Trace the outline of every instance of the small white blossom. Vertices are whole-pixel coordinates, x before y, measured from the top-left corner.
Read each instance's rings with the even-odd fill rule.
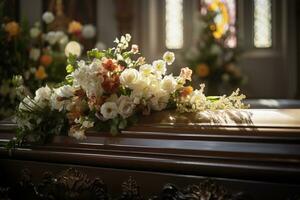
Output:
[[[53,22],[55,18],[52,12],[47,11],[47,12],[44,13],[42,17],[43,21],[47,24],[49,24]]]
[[[96,34],[96,30],[95,26],[94,26],[91,24],[86,24],[88,25],[84,25],[82,29],[82,35],[85,39],[89,39],[93,38]]]
[[[152,63],[154,70],[155,73],[164,75],[166,73],[167,69],[166,70],[166,65],[165,61],[161,60],[157,60]]]
[[[169,51],[165,52],[163,56],[163,60],[169,65],[170,65],[174,62],[175,58],[175,54],[172,52]]]
[[[29,58],[34,61],[37,61],[39,59],[40,55],[41,54],[40,49],[36,48],[32,48],[29,53]]]
[[[145,65],[140,66],[139,70],[140,74],[144,76],[148,76],[153,72],[153,68],[152,65],[148,64],[143,64]]]
[[[39,28],[35,27],[34,27],[30,29],[30,34],[31,38],[35,38],[39,36],[41,32]]]

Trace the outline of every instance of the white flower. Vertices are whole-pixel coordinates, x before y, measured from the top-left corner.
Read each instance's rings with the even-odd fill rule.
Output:
[[[43,21],[47,24],[49,24],[54,21],[55,18],[52,12],[47,11],[47,12],[44,13],[42,17]]]
[[[137,54],[139,51],[139,47],[137,46],[139,45],[133,44],[131,48],[131,51],[133,54]]]
[[[175,58],[175,54],[172,52],[169,51],[165,52],[163,56],[163,60],[169,65],[170,65],[174,62]]]
[[[74,90],[73,86],[65,85],[61,87],[53,90],[53,93],[51,94],[50,101],[51,107],[52,109],[62,111],[63,109],[70,110],[72,105],[72,101],[69,98],[73,96]]]
[[[154,68],[154,71],[155,73],[164,75],[165,74],[167,69],[166,70],[166,65],[165,61],[161,60],[157,60],[152,63],[152,64]]]
[[[167,92],[169,93],[173,93],[176,89],[177,84],[176,79],[171,75],[167,75],[169,76],[165,76],[161,82],[161,88]]]
[[[31,38],[35,38],[39,36],[41,32],[39,28],[35,27],[34,27],[30,29],[30,34]]]
[[[100,111],[104,118],[107,119],[111,119],[115,118],[118,114],[118,108],[116,104],[117,103],[111,102],[106,102],[101,106],[101,110]]]
[[[87,117],[81,117],[78,119],[77,117],[74,121],[74,122],[81,125],[81,129],[85,129],[92,128],[94,126],[94,122],[92,121]]]
[[[34,60],[32,61],[37,61],[39,59],[41,51],[40,53],[40,49],[36,48],[32,48],[30,51],[29,55],[30,59]]]
[[[165,109],[168,103],[170,97],[169,94],[164,91],[158,91],[150,100],[150,105],[153,110],[161,111],[161,110]]]
[[[96,34],[96,28],[91,24],[86,24],[88,25],[84,25],[82,29],[82,35],[85,39],[89,39],[93,38]]]
[[[45,36],[45,39],[50,45],[54,45],[57,41],[57,37],[56,33],[57,32],[52,31],[48,32]]]
[[[74,88],[72,86],[68,85],[64,85],[56,89],[54,89],[55,91],[58,95],[59,96],[65,98],[69,98],[73,96],[74,96]]]
[[[85,129],[73,129],[71,128],[68,134],[68,135],[77,139],[78,140],[82,140],[86,138],[85,133]]]
[[[126,41],[129,42],[130,42],[131,38],[131,35],[129,34],[125,34]]]
[[[139,70],[140,74],[144,76],[148,76],[153,72],[153,68],[152,65],[148,64],[143,64],[145,65],[140,66]]]
[[[70,54],[76,55],[78,58],[81,54],[81,47],[79,43],[75,41],[71,41],[66,45],[65,50],[65,54],[68,58]]]
[[[130,68],[125,69],[123,72],[122,72],[120,76],[120,80],[121,84],[126,86],[128,87],[132,87],[139,79],[140,74],[139,73],[136,69]]]
[[[36,105],[34,99],[32,99],[28,96],[26,96],[19,105],[19,110],[22,111],[33,111]]]
[[[44,107],[48,104],[51,97],[51,93],[52,93],[50,88],[46,85],[45,87],[42,87],[37,90],[36,90],[34,99],[38,106],[39,106],[43,108]]]
[[[119,113],[123,118],[127,118],[131,116],[132,115],[135,108],[135,105],[130,97],[126,96],[121,96],[118,101],[119,102],[118,105],[119,103],[118,109]]]
[[[99,97],[102,95],[103,91],[101,84],[103,81],[103,76],[99,77],[98,74],[101,70],[102,66],[100,61],[96,59],[89,65],[85,65],[87,64],[83,61],[78,62],[78,64],[79,68],[74,71],[71,75],[74,79],[73,84],[73,86],[77,87],[80,86],[86,93],[88,97],[93,97],[91,96]]]
[[[101,51],[106,49],[106,45],[103,43],[99,41],[98,41],[95,46],[95,48],[96,48]]]

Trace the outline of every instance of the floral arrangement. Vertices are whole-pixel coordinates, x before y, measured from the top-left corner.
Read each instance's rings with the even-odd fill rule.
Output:
[[[191,80],[192,70],[186,67],[181,69],[179,76],[175,76],[172,74],[166,74],[167,68],[174,62],[175,57],[174,53],[167,51],[162,58],[154,61],[150,64],[145,62],[145,58],[140,55],[138,46],[134,44],[128,50],[131,36],[127,34],[115,40],[116,47],[101,51],[96,49],[87,52],[87,60],[77,60],[75,55],[69,53],[68,58],[69,63],[66,68],[68,74],[65,80],[59,87],[51,88],[47,86],[39,88],[35,93],[34,97],[26,96],[19,105],[16,116],[16,121],[18,125],[18,131],[16,137],[10,144],[20,144],[24,141],[39,142],[44,142],[52,136],[59,134],[67,134],[78,139],[85,139],[85,133],[88,129],[92,128],[98,131],[110,131],[113,135],[136,121],[140,115],[147,115],[154,111],[160,111],[166,109],[176,108],[178,112],[196,112],[209,110],[230,109],[238,109],[248,107],[241,102],[246,97],[243,95],[239,95],[239,91],[234,92],[228,97],[224,96],[220,97],[206,97],[203,92],[204,88],[203,83],[198,90],[186,85]]]
[[[32,93],[47,82],[50,85],[54,85],[62,81],[66,75],[65,67],[67,63],[67,59],[66,54],[71,52],[79,57],[83,48],[82,43],[93,39],[96,33],[95,27],[91,24],[83,25],[79,22],[73,20],[68,23],[67,27],[58,27],[54,26],[56,17],[52,12],[45,12],[42,17],[42,24],[38,21],[30,28],[25,20],[20,23],[2,16],[1,14],[0,41],[0,57],[2,58],[0,62],[0,101],[1,105],[0,112],[0,119],[12,116],[18,102],[16,93],[13,89],[14,87],[13,76],[17,74],[23,76],[23,92]],[[0,13],[4,10],[0,5]]]
[[[235,28],[234,29],[235,24],[231,20],[230,14],[227,6],[225,2],[220,0],[213,0],[208,3],[205,1],[201,4],[201,8],[197,22],[195,26],[197,31],[197,41],[195,41],[193,46],[188,50],[185,56],[187,62],[194,72],[194,79],[208,84],[208,93],[211,94],[219,93],[218,88],[221,84],[235,87],[245,82],[245,78],[236,64],[238,56],[242,51],[236,47]]]
[[[4,5],[2,1],[0,4],[0,19],[1,23],[0,32],[0,91],[0,105],[1,103],[0,112],[0,120],[6,117],[13,115],[16,106],[18,102],[16,98],[16,94],[14,88],[12,80],[13,75],[22,72],[26,71],[27,67],[28,55],[27,47],[28,43],[28,26],[25,20],[22,23],[22,28],[20,24],[13,20],[4,16],[3,15],[3,7]]]
[[[85,40],[89,40],[95,37],[96,31],[95,27],[91,24],[83,25],[78,21],[72,20],[68,23],[67,27],[56,26],[55,21],[55,15],[51,12],[48,11],[43,14],[42,19],[44,23],[44,28],[38,21],[30,30],[30,39],[29,61],[28,65],[30,66],[29,70],[24,75],[25,81],[31,89],[35,90],[45,83],[56,83],[61,81],[65,76],[65,66],[67,61],[65,49],[69,45],[73,49],[73,53],[80,57],[81,53],[81,44]]]

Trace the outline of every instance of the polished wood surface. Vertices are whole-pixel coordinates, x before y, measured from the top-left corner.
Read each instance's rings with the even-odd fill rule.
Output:
[[[97,174],[106,173],[105,177],[114,174],[110,170],[116,171],[124,177],[129,174],[138,177],[145,182],[153,177],[161,186],[167,182],[159,179],[158,173],[171,177],[174,182],[178,183],[177,176],[181,176],[183,181],[188,182],[191,176],[200,178],[207,177],[225,180],[224,184],[230,186],[230,182],[234,180],[244,186],[240,190],[249,191],[247,187],[256,188],[265,187],[265,191],[260,196],[256,194],[254,199],[262,199],[259,197],[273,197],[270,199],[280,199],[277,193],[281,193],[283,197],[289,193],[293,194],[300,189],[300,129],[299,125],[300,111],[296,109],[284,110],[255,110],[248,110],[251,114],[251,120],[246,123],[217,124],[203,123],[197,118],[198,114],[180,114],[170,111],[155,113],[140,119],[139,123],[123,131],[117,136],[112,136],[108,133],[89,131],[86,140],[79,141],[69,137],[59,136],[55,137],[52,142],[39,146],[28,145],[10,152],[0,147],[0,169],[8,174],[15,173],[22,168],[23,163],[25,168],[34,169],[45,165],[38,171],[43,171],[49,165],[65,169],[70,166],[87,170],[90,166],[96,169]],[[14,124],[6,122],[0,126],[0,141],[4,142],[13,136]],[[114,183],[120,181],[116,174],[111,176]],[[140,172],[146,173],[142,176],[138,176]],[[280,185],[283,190],[277,190]],[[272,184],[274,189],[272,194]]]

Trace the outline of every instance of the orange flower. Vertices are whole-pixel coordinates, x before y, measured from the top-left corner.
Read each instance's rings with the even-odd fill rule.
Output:
[[[120,83],[119,76],[120,75],[114,74],[109,77],[108,76],[104,76],[104,80],[101,85],[102,85],[103,89],[108,93],[112,93],[116,92],[119,87]]]
[[[196,72],[199,77],[204,78],[208,76],[210,72],[210,71],[207,65],[205,64],[199,64],[196,69]]]
[[[105,59],[102,64],[105,69],[109,71],[113,71],[117,69],[118,67],[118,65],[111,59]]]
[[[41,65],[45,66],[45,67],[49,66],[52,62],[53,60],[51,56],[49,55],[43,55],[40,57],[40,61]]]
[[[10,21],[12,22],[7,23],[4,28],[5,30],[9,35],[9,37],[14,37],[18,35],[20,31],[20,28],[18,23],[14,21]]]
[[[73,21],[69,23],[68,30],[69,33],[72,34],[79,34],[81,32],[82,28],[82,24],[80,22],[73,20]]]
[[[42,66],[41,66],[36,70],[35,75],[35,77],[40,80],[42,80],[46,78],[47,78],[47,73],[45,72],[45,68]]]
[[[185,87],[181,90],[180,95],[183,97],[185,97],[189,95],[193,92],[193,87],[189,86]]]

